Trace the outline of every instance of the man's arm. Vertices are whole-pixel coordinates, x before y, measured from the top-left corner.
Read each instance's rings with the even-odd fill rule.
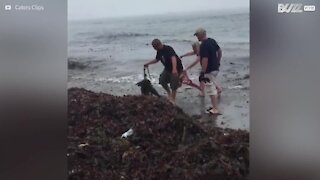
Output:
[[[177,66],[177,58],[174,56],[171,57],[172,65],[172,74],[177,75],[178,75]]]
[[[208,58],[207,57],[203,57],[202,60],[202,72],[206,72],[208,64]]]
[[[219,65],[222,57],[222,51],[220,47],[219,50],[216,52],[218,61],[219,63]]]
[[[207,70],[208,65],[209,49],[208,44],[204,43],[203,43],[200,48],[200,53],[201,57],[200,55],[201,59],[202,71],[204,74]]]
[[[145,64],[143,65],[146,67],[152,64],[154,64],[160,61],[156,59],[154,59]]]

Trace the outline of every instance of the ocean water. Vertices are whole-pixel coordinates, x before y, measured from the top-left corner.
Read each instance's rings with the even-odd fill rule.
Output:
[[[178,55],[191,51],[191,43],[198,41],[193,35],[196,28],[201,27],[206,28],[208,37],[214,38],[223,50],[223,60],[228,60],[225,62],[249,61],[249,14],[246,12],[228,13],[218,14],[209,12],[204,14],[195,13],[170,15],[144,16],[137,17],[106,19],[89,20],[83,21],[69,21],[69,53],[68,57],[69,65],[69,87],[75,86],[82,87],[91,87],[90,89],[104,90],[102,87],[109,83],[124,83],[133,85],[138,81],[142,79],[143,64],[148,61],[154,58],[156,54],[150,43],[154,38],[158,38],[165,44],[172,46]],[[163,68],[161,62],[150,67],[153,82],[157,84],[157,77]],[[183,59],[183,63],[185,67],[193,61],[195,57],[188,57]],[[191,78],[197,79],[196,67],[191,74]]]

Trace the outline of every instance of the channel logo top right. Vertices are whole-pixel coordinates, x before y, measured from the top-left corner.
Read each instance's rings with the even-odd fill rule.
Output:
[[[283,4],[284,3],[279,3],[278,6],[278,13],[297,13],[310,12],[314,12],[316,10],[315,5],[307,5],[291,3],[287,3]]]

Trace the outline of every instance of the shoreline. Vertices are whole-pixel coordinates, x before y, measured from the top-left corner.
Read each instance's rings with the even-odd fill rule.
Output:
[[[191,89],[185,86],[178,91],[177,96],[177,106],[182,109],[190,116],[194,116],[201,117],[200,119],[205,122],[214,126],[223,128],[240,129],[249,131],[249,100],[247,102],[248,90],[238,89],[228,89],[223,91],[221,97],[219,105],[221,109],[223,114],[219,116],[215,116],[207,114],[205,110],[210,106],[209,97],[199,97],[199,91],[195,89]],[[84,87],[79,87],[92,91],[96,93],[105,93],[113,95],[118,97],[129,96],[141,96],[139,87],[126,87],[125,84],[119,83],[117,85],[109,86],[109,88],[99,86],[100,88],[92,86]],[[163,91],[160,87],[155,86],[156,90],[164,97],[167,97]],[[72,86],[67,89],[73,88]]]
[[[199,90],[192,88],[191,89],[186,85],[184,85],[178,89],[177,100],[177,105],[180,107],[191,116],[203,116],[202,120],[212,125],[224,128],[250,130],[249,113],[249,106],[250,102],[249,95],[250,86],[249,61],[249,57],[245,58],[225,58],[222,62],[220,71],[218,75],[218,80],[223,89],[219,105],[222,115],[216,118],[212,118],[203,112],[210,106],[209,97],[205,96],[204,100],[199,96]],[[116,96],[131,95],[139,95],[141,94],[139,86],[134,85],[143,78],[142,74],[133,69],[113,69],[109,70],[89,69],[81,70],[81,66],[79,69],[70,69],[69,75],[68,88],[75,87],[84,88],[98,93],[101,92],[111,94]],[[155,88],[162,96],[166,96],[165,92],[162,87],[158,84],[158,74],[162,69],[160,65],[151,68],[152,84]],[[199,83],[197,79],[198,72],[197,68],[193,68],[187,73],[193,82],[197,84]],[[183,61],[185,65],[190,63],[192,60],[191,58]],[[126,72],[129,70],[133,72]]]
[[[202,116],[202,120],[212,124],[212,125],[224,128],[241,129],[250,131],[249,120],[249,74],[242,73],[245,75],[235,74],[230,74],[225,77],[223,71],[220,76],[220,84],[222,84],[223,90],[220,100],[219,106],[223,115],[213,118],[204,112],[210,105],[209,97],[199,97],[199,92],[196,88],[191,88],[185,85],[178,89],[177,98],[177,106],[183,109],[189,116]],[[135,85],[136,82],[129,83],[123,82],[107,82],[92,81],[82,85],[82,78],[68,83],[68,88],[77,87],[88,89],[97,93],[101,92],[117,96],[132,95],[140,95],[141,93],[139,87]],[[166,97],[165,92],[159,84],[153,83],[154,88],[163,96]],[[195,83],[198,83],[194,80]]]

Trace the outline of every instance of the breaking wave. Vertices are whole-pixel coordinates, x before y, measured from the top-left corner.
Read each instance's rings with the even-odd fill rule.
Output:
[[[81,57],[77,58],[73,57],[69,57],[68,60],[68,69],[72,70],[76,70],[93,69],[100,67],[98,66],[105,62],[105,59],[101,59],[99,60],[95,59],[92,57]]]
[[[192,40],[178,39],[165,39],[164,38],[163,43],[176,43],[174,42],[183,43],[189,43],[191,44],[197,41],[195,39],[194,41]]]
[[[82,62],[72,61],[68,61],[68,69],[73,70],[77,70],[75,69],[79,70],[83,70],[89,67],[89,63],[87,62]]]
[[[96,36],[95,38],[96,40],[107,39],[119,39],[124,38],[139,37],[154,36],[151,34],[146,34],[148,33],[143,34],[139,33],[116,33],[116,34],[100,35]]]

